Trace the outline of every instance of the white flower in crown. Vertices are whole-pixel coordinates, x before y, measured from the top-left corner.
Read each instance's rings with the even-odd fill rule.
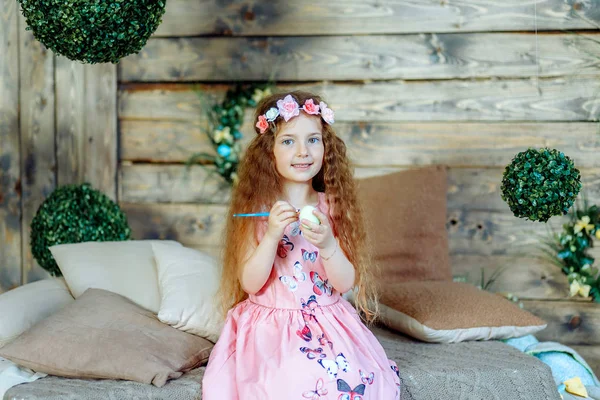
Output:
[[[328,108],[326,103],[322,102],[320,102],[319,106],[321,111],[321,115],[324,121],[331,125],[332,124],[334,123],[334,111],[329,108]]]
[[[271,122],[275,120],[279,115],[279,111],[277,108],[273,107],[272,106],[265,114],[265,118],[266,116],[267,121]]]
[[[300,111],[298,103],[293,99],[291,95],[287,95],[283,100],[277,100],[277,106],[279,110],[280,115],[283,117],[286,122],[293,117],[298,116]]]

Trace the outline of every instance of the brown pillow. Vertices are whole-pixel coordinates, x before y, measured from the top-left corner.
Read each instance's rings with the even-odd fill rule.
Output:
[[[380,282],[392,283],[419,280],[452,280],[446,225],[447,172],[445,166],[433,166],[402,171],[386,175],[366,178],[358,180],[358,198],[363,209],[368,239],[373,258],[379,268]]]
[[[473,340],[504,339],[532,334],[546,328],[546,322],[519,307],[499,295],[488,292],[466,283],[436,281],[424,282],[413,281],[386,286],[388,290],[382,292],[382,320],[385,325],[423,341],[446,343]]]
[[[0,356],[33,370],[64,377],[122,379],[163,386],[168,379],[177,378],[184,372],[198,366],[208,359],[213,344],[206,339],[180,331],[160,322],[155,315],[120,295],[100,289],[88,289],[80,297],[60,311],[43,320],[0,350]]]

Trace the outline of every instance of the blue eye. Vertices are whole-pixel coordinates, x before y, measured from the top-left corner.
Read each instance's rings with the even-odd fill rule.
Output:
[[[287,140],[283,140],[281,143],[285,145],[289,145],[293,142],[292,141],[291,139],[285,139]]]
[[[311,143],[318,143],[320,139],[319,138],[313,137],[314,138],[310,138],[309,141]]]

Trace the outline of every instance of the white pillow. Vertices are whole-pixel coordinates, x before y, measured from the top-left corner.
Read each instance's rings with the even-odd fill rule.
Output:
[[[98,288],[122,295],[147,310],[157,313],[160,305],[160,298],[155,264],[151,244],[158,241],[146,240],[134,241],[136,240],[124,241],[88,242],[56,245],[49,247],[65,279],[68,286],[76,299],[89,288]],[[171,247],[181,247],[180,243],[172,241],[164,241]]]
[[[58,311],[74,300],[62,278],[50,278],[26,284],[11,290],[0,295],[0,348],[17,338],[19,335],[28,330],[34,325]]]
[[[220,270],[214,258],[209,255],[190,248],[169,246],[159,243],[153,243],[152,247],[156,258],[159,286],[162,299],[158,317],[161,322],[168,324],[175,328],[203,337],[216,343],[223,325],[223,318],[216,299],[220,280]]]

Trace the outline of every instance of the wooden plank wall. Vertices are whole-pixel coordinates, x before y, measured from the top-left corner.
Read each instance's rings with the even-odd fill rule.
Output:
[[[597,2],[540,0],[532,2],[478,1],[349,1],[260,2],[207,0],[169,0],[162,25],[140,53],[126,58],[119,65],[120,178],[118,194],[137,238],[168,238],[211,252],[217,253],[229,188],[207,168],[196,166],[187,172],[183,164],[193,152],[213,151],[203,131],[202,107],[195,88],[214,99],[220,99],[231,84],[238,81],[265,81],[273,75],[281,88],[303,88],[321,93],[336,112],[336,128],[348,145],[358,176],[368,176],[417,166],[441,163],[449,166],[447,229],[454,272],[477,282],[482,270],[488,275],[500,266],[511,266],[492,289],[512,292],[525,299],[525,306],[551,323],[539,338],[578,346],[598,359],[600,340],[600,310],[596,304],[568,299],[567,279],[559,270],[535,257],[536,236],[547,232],[547,225],[515,219],[498,192],[503,170],[515,154],[529,147],[557,147],[573,158],[582,172],[586,190],[591,201],[600,201],[600,79],[600,6]],[[243,132],[252,133],[249,109]],[[555,219],[551,224],[558,228],[563,220]]]
[[[214,253],[218,251],[229,187],[203,167],[184,168],[184,161],[194,152],[212,150],[202,130],[203,116],[196,88],[218,100],[235,81],[264,81],[273,76],[281,88],[303,88],[323,94],[336,113],[336,128],[347,144],[359,178],[422,165],[445,164],[449,167],[447,224],[453,271],[477,282],[482,270],[489,276],[499,266],[510,266],[492,290],[513,292],[524,299],[524,306],[547,320],[550,326],[537,337],[575,346],[596,365],[600,365],[600,308],[595,304],[567,297],[568,282],[559,270],[535,257],[536,234],[546,234],[547,225],[515,219],[500,198],[499,189],[503,168],[516,153],[530,147],[557,147],[573,158],[582,172],[589,199],[600,203],[600,79],[600,3],[592,1],[536,0],[532,2],[423,0],[335,1],[273,1],[169,0],[162,25],[140,53],[123,59],[119,65],[85,66],[51,54],[30,36],[14,2],[0,1],[0,291],[46,276],[32,259],[29,249],[29,224],[42,200],[59,184],[87,181],[119,201],[128,216],[136,238],[168,238]],[[252,133],[249,109],[243,132]],[[562,221],[556,218],[551,225],[559,227]]]
[[[33,37],[31,32],[25,30],[26,24],[20,12],[18,3],[10,0],[0,0],[0,293],[22,284],[49,276],[33,258],[30,248],[30,224],[40,204],[57,186],[72,183],[88,182],[116,200],[117,152],[117,67],[111,64],[86,65],[56,56]]]

